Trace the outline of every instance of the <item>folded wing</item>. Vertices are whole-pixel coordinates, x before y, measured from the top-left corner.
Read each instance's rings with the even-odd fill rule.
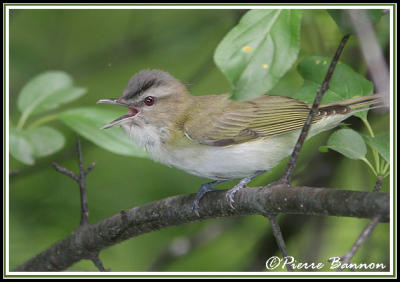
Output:
[[[184,125],[184,132],[187,137],[201,144],[213,146],[225,146],[237,144],[259,138],[274,136],[296,130],[301,129],[305,122],[310,110],[310,105],[304,102],[289,97],[264,95],[256,99],[244,102],[232,101],[225,96],[217,101],[213,99],[216,104],[209,107],[214,107],[216,111],[203,111],[213,114],[203,115],[200,113],[196,114],[196,120],[188,120]],[[320,120],[323,116],[319,115],[314,118],[313,122]],[[196,110],[201,112],[201,109]]]

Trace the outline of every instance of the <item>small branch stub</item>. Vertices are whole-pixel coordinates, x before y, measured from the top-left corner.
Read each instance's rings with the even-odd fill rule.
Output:
[[[96,163],[94,162],[85,169],[83,165],[82,147],[80,139],[78,137],[77,144],[78,161],[79,169],[79,175],[77,175],[73,172],[53,162],[53,167],[59,172],[69,177],[78,183],[80,191],[81,213],[80,228],[85,230],[89,229],[81,227],[88,227],[90,224],[88,219],[89,213],[87,196],[86,191],[86,177],[91,170],[95,167]],[[100,271],[107,271],[104,267],[99,257],[99,253],[88,250],[85,250],[81,253],[89,254],[88,257]]]
[[[95,167],[96,163],[94,162],[87,167],[89,168],[84,169],[83,164],[82,150],[81,143],[80,139],[78,137],[77,145],[78,159],[79,171],[79,175],[77,175],[73,172],[61,166],[54,162],[53,161],[53,166],[56,170],[65,175],[69,177],[78,183],[80,189],[81,211],[81,218],[80,225],[89,224],[88,217],[89,213],[87,196],[86,193],[86,177],[89,172]]]
[[[269,220],[270,221],[274,237],[275,237],[277,244],[283,256],[283,258],[288,258],[289,256],[287,251],[285,242],[279,225],[277,220],[277,216],[275,215],[266,215],[266,216]],[[293,272],[294,270],[291,264],[286,264],[286,267],[289,272]]]

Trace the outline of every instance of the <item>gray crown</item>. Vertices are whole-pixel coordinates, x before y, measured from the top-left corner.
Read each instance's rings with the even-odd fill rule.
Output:
[[[155,70],[146,69],[139,72],[131,78],[122,95],[126,99],[131,99],[139,95],[145,91],[153,87],[157,87],[163,85],[168,84],[168,82],[175,81],[176,79],[168,73],[160,70]]]

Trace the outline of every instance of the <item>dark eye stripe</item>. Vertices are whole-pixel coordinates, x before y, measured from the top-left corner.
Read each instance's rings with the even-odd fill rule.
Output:
[[[125,99],[131,99],[138,96],[144,92],[152,87],[157,87],[163,84],[164,84],[164,82],[155,78],[146,81],[141,85],[133,92],[127,94]]]
[[[155,86],[156,79],[152,79],[152,80],[147,81],[136,90],[133,94],[129,95],[130,97],[134,97],[138,95],[152,87],[154,84]]]

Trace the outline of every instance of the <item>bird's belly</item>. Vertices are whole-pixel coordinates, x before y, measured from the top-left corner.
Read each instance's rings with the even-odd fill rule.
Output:
[[[191,174],[210,179],[239,179],[250,175],[260,170],[269,170],[278,164],[284,158],[289,155],[295,142],[295,137],[288,136],[285,140],[281,135],[278,141],[277,138],[261,139],[250,142],[234,145],[222,147],[199,145],[188,148],[171,149],[167,147],[161,148],[154,150],[148,147],[148,152],[152,158],[164,164],[178,168]]]

